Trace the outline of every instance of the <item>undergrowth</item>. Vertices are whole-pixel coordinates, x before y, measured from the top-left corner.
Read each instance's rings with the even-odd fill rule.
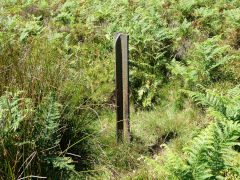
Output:
[[[214,179],[221,178],[230,179],[239,178],[239,95],[240,65],[239,61],[240,33],[239,0],[151,0],[147,1],[139,0],[50,0],[0,0],[0,138],[0,179],[17,179],[34,176],[45,177],[49,179],[177,179]],[[117,145],[115,134],[115,108],[113,35],[116,32],[129,34],[130,40],[129,52],[130,62],[130,91],[132,142],[128,144]]]

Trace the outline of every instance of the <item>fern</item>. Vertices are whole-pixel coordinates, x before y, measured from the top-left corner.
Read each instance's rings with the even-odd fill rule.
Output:
[[[65,172],[65,176],[72,172],[76,173],[74,170],[74,166],[71,159],[63,156],[58,157],[58,152],[61,152],[60,144],[61,137],[61,133],[59,121],[60,117],[60,104],[56,100],[55,96],[51,94],[44,98],[41,104],[36,109],[30,99],[21,97],[23,92],[20,91],[16,93],[7,92],[2,96],[0,98],[0,143],[1,141],[0,150],[0,177],[5,177],[6,172],[11,170],[11,177],[14,179],[21,178],[24,173],[32,169],[31,173],[39,173],[36,168],[31,168],[35,166],[45,165],[45,169],[50,171],[55,168]]]
[[[240,29],[240,8],[235,8],[237,9],[233,9],[225,11],[224,14],[226,15],[226,19],[231,26],[234,26],[238,29]]]
[[[198,9],[196,9],[194,13],[196,18],[195,22],[197,22],[197,27],[202,31],[204,31],[211,36],[218,34],[222,27],[222,23],[223,19],[219,12],[220,11],[216,8],[208,7],[202,7]]]
[[[190,146],[184,148],[185,154],[185,161],[175,157],[179,155],[174,154],[167,147],[167,156],[164,160],[168,175],[177,179],[214,179],[222,177],[222,172],[227,170],[232,172],[234,175],[239,173],[237,168],[238,162],[234,160],[234,156],[238,154],[232,147],[240,144],[236,141],[240,136],[240,125],[236,122],[229,121],[225,121],[220,124],[216,123],[211,123],[207,128],[202,131],[200,135],[193,139]]]
[[[229,172],[234,176],[239,176],[239,162],[234,158],[240,154],[234,148],[240,146],[238,140],[240,137],[240,127],[238,115],[239,115],[240,106],[236,106],[239,102],[240,89],[237,87],[229,91],[225,96],[214,91],[202,88],[206,92],[204,93],[187,91],[183,91],[189,94],[196,102],[207,107],[207,115],[214,119],[206,128],[202,130],[200,134],[191,141],[188,146],[184,148],[185,156],[184,160],[174,157],[178,156],[166,147],[167,155],[164,160],[166,169],[168,176],[174,179],[215,179],[224,178],[224,172]],[[177,166],[176,164],[182,164],[181,166]]]
[[[60,105],[55,101],[53,96],[49,95],[49,97],[48,95],[40,106],[38,112],[37,120],[35,124],[35,133],[37,137],[36,139],[37,139],[36,143],[38,144],[39,142],[39,146],[44,149],[45,148],[51,146],[53,147],[54,146],[59,143],[59,134],[55,132],[57,132],[59,127],[59,123],[58,121],[60,117],[59,109]]]
[[[167,71],[166,68],[166,63],[167,63],[172,50],[171,48],[172,40],[175,38],[169,27],[167,27],[164,19],[161,15],[160,8],[162,8],[163,2],[159,1],[141,1],[137,7],[133,8],[124,4],[124,12],[116,16],[120,18],[111,19],[111,23],[105,30],[109,38],[115,32],[121,32],[131,34],[130,39],[130,49],[130,58],[131,72],[130,79],[132,96],[136,104],[137,104],[141,107],[147,108],[151,108],[153,104],[157,102],[158,96],[157,89],[162,85]]]
[[[209,89],[204,89],[202,86],[202,88],[205,92],[203,93],[184,90],[182,91],[188,94],[199,104],[210,107],[208,109],[212,108],[216,111],[220,113],[226,118],[230,120],[239,121],[240,119],[240,106],[239,102],[240,96],[240,89],[238,86],[228,91],[227,95],[224,96],[217,92]]]
[[[19,98],[19,97],[22,92],[18,91],[20,92],[14,93],[6,92],[5,96],[0,97],[0,124],[2,128],[1,127],[0,133],[2,138],[4,138],[11,135],[11,133],[17,133],[18,135],[18,129],[22,127],[21,126],[22,122],[26,119],[27,114],[32,112],[31,104],[29,100],[30,99],[25,99]],[[22,106],[24,102],[25,106],[25,107],[23,110]]]
[[[190,50],[189,51],[189,55],[185,57],[184,56],[184,61],[180,62],[177,62],[174,58],[172,61],[169,67],[173,74],[179,76],[184,80],[185,86],[185,87],[190,85],[195,84],[195,85],[200,82],[205,84],[209,84],[210,83],[222,78],[218,75],[217,77],[216,70],[221,66],[235,58],[235,56],[231,55],[226,55],[226,54],[229,50],[229,46],[227,45],[222,46],[219,44],[220,40],[220,36],[216,36],[212,38],[209,38],[205,41],[201,43],[195,43],[195,47]],[[222,72],[218,71],[217,70],[218,74]]]

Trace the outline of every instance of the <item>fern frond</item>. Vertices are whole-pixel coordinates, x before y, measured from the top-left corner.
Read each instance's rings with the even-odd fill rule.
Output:
[[[234,158],[239,156],[239,152],[238,152],[233,148],[240,147],[239,139],[240,137],[240,125],[238,119],[234,119],[233,117],[238,117],[239,107],[237,104],[239,103],[239,96],[240,92],[239,87],[234,88],[233,90],[229,91],[227,95],[224,95],[215,91],[207,89],[201,87],[204,92],[195,92],[183,90],[186,93],[192,97],[196,102],[206,106],[207,110],[207,115],[214,119],[206,128],[202,130],[200,134],[196,137],[189,143],[190,145],[184,148],[185,154],[185,161],[178,158],[174,160],[172,154],[166,158],[164,162],[169,161],[170,164],[166,164],[169,174],[175,174],[175,172],[182,172],[179,174],[184,175],[179,179],[215,179],[224,178],[224,174],[221,172],[229,172],[235,175],[239,175],[239,170],[240,162]],[[184,167],[179,169],[176,165],[174,165],[178,163],[186,163]]]
[[[188,166],[184,161],[178,154],[174,152],[166,145],[161,145],[165,148],[166,152],[166,157],[162,158],[164,157],[159,156],[159,159],[163,160],[164,162],[165,173],[168,175],[169,179],[184,179],[184,178],[189,176],[188,171]]]

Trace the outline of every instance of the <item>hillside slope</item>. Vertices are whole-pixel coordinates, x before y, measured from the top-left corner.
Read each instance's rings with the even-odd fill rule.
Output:
[[[234,0],[78,0],[0,0],[0,126],[0,179],[19,179],[32,176],[45,177],[49,179],[214,179],[222,178],[229,179],[239,179],[240,167],[239,141],[240,131],[239,125],[240,115],[240,59],[239,55],[240,39],[240,1]],[[116,144],[115,125],[114,69],[113,36],[115,32],[130,34],[130,85],[132,142],[120,145]]]

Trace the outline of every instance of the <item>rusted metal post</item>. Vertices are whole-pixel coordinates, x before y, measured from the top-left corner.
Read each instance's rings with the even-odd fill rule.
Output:
[[[123,141],[123,138],[127,140],[130,140],[130,121],[129,100],[129,49],[129,36],[124,34],[119,33],[115,33],[114,38],[115,57],[116,63],[116,118],[117,136],[118,142]]]

